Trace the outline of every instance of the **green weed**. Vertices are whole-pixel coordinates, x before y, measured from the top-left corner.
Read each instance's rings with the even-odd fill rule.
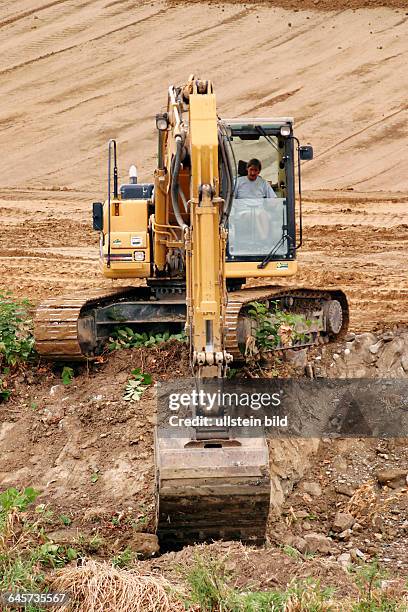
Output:
[[[255,334],[256,345],[260,351],[271,351],[283,346],[294,346],[300,343],[302,344],[310,340],[310,332],[307,331],[313,323],[300,314],[282,311],[276,302],[272,303],[273,309],[271,309],[269,305],[255,301],[249,304],[250,307],[248,311],[249,316],[257,321],[257,328]]]
[[[136,553],[127,547],[120,553],[112,558],[112,563],[115,567],[122,568],[129,568],[134,562],[137,558],[137,553]]]
[[[62,383],[65,385],[69,385],[71,384],[74,377],[74,369],[68,366],[64,366],[62,370],[61,375]]]
[[[124,400],[136,402],[140,401],[141,397],[148,387],[153,381],[151,374],[141,372],[140,368],[137,368],[131,371],[132,377],[128,381],[125,387],[123,398]]]
[[[59,519],[64,526],[69,526],[72,522],[72,520],[66,515],[63,514],[59,516]]]
[[[168,331],[160,333],[139,333],[128,327],[123,327],[115,330],[111,337],[109,339],[108,349],[113,350],[134,348],[151,347],[158,345],[171,340],[176,340],[180,342],[186,342],[186,336],[184,333],[172,334]]]
[[[30,359],[34,354],[34,339],[32,331],[32,321],[29,315],[29,310],[31,306],[28,300],[14,298],[10,292],[0,292],[0,365],[6,364],[12,366]]]

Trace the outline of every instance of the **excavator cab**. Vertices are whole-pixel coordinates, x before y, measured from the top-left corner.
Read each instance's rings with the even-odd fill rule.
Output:
[[[272,119],[226,119],[219,122],[221,158],[222,162],[221,173],[222,196],[231,202],[228,211],[228,240],[226,248],[226,279],[230,279],[258,277],[291,276],[297,272],[296,253],[296,235],[295,188],[295,166],[297,166],[299,177],[299,235],[301,239],[301,214],[300,159],[313,159],[313,147],[299,147],[299,142],[293,134],[293,119],[289,117]],[[252,182],[246,177],[248,161],[252,159],[258,160],[262,168],[257,182],[265,187],[253,195],[254,190],[249,188]]]

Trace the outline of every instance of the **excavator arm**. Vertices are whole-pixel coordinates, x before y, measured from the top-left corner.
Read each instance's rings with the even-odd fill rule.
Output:
[[[190,338],[191,362],[198,386],[202,385],[202,379],[213,377],[224,378],[232,356],[225,349],[225,316],[227,301],[225,270],[225,256],[227,231],[223,224],[225,204],[220,195],[218,148],[219,144],[215,96],[211,82],[192,79],[178,94],[174,88],[169,89],[167,149],[174,153],[168,161],[170,168],[170,179],[167,186],[170,194],[173,214],[183,234],[184,242],[186,285],[186,324]],[[211,426],[191,429],[170,438],[167,431],[156,431],[156,457],[158,504],[158,532],[162,548],[171,548],[198,541],[217,539],[240,539],[254,543],[263,542],[269,509],[270,491],[268,449],[264,438],[252,438],[238,439],[231,436],[228,428]],[[181,174],[189,170],[189,198],[179,194],[183,188]],[[205,416],[214,418],[222,413],[222,406],[216,406]],[[182,121],[181,107],[188,109],[188,121]],[[157,211],[162,221],[166,219],[165,211]],[[161,197],[161,205],[166,206],[166,198]],[[184,201],[184,217],[180,211]]]

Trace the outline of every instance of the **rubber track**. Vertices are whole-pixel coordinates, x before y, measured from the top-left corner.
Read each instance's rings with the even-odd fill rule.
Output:
[[[101,290],[92,292],[81,292],[71,296],[62,296],[58,298],[51,298],[40,304],[36,311],[34,322],[34,333],[36,350],[42,356],[55,360],[61,359],[78,360],[84,360],[88,357],[83,353],[78,340],[78,321],[82,312],[87,309],[112,299],[119,299],[127,296],[131,297],[138,293],[136,287],[122,287],[114,291]]]
[[[248,288],[238,291],[229,293],[226,311],[226,326],[227,330],[225,340],[226,350],[233,355],[234,361],[241,361],[243,357],[238,345],[237,330],[240,313],[243,307],[254,301],[262,301],[270,299],[275,299],[286,296],[301,298],[307,298],[315,300],[320,299],[336,299],[341,303],[343,312],[343,323],[342,328],[337,338],[342,337],[347,331],[349,319],[349,314],[346,296],[341,290],[318,290],[305,288],[297,289],[286,288],[281,286],[263,286],[261,287]]]

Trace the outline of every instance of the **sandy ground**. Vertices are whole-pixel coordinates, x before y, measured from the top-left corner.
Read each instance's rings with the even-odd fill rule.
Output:
[[[304,169],[305,183],[309,189],[354,187],[359,190],[408,190],[407,115],[407,7],[399,8],[349,9],[353,2],[332,2],[333,11],[286,10],[269,3],[239,2],[229,3],[86,0],[22,0],[17,4],[0,2],[0,75],[3,81],[0,125],[3,154],[0,160],[0,187],[50,187],[54,185],[91,190],[99,197],[105,190],[107,139],[118,138],[122,176],[131,163],[136,163],[143,178],[151,177],[156,149],[154,114],[165,107],[167,85],[184,82],[193,71],[215,82],[220,116],[295,116],[298,138],[315,146],[316,158]],[[297,1],[298,9],[308,4]]]
[[[351,310],[351,329],[363,331],[408,322],[406,303],[408,291],[408,271],[405,264],[408,233],[408,218],[407,214],[408,194],[377,192],[370,193],[331,191],[318,191],[305,193],[304,214],[304,245],[299,254],[299,274],[289,284],[315,287],[341,287],[349,298]],[[108,288],[119,283],[103,279],[100,274],[98,260],[98,236],[91,228],[91,210],[92,194],[78,191],[16,190],[0,190],[0,265],[3,273],[0,278],[0,289],[11,289],[20,296],[28,296],[34,302],[51,295],[74,292],[78,289],[104,286]]]

